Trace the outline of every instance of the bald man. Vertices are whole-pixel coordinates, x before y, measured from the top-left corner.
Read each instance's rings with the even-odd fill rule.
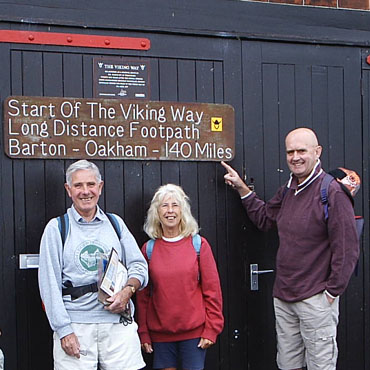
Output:
[[[325,221],[323,204],[321,202],[320,187],[325,174],[320,164],[321,147],[314,132],[306,128],[298,128],[288,134],[285,141],[287,163],[291,173],[289,181],[277,191],[274,197],[266,203],[260,199],[248,187],[233,168],[222,162],[227,172],[224,176],[226,183],[236,189],[241,197],[243,206],[252,222],[260,229],[265,231],[276,225],[279,236],[279,247],[276,260],[276,275],[273,292],[277,337],[277,363],[280,370],[301,370],[307,366],[307,370],[335,370],[338,352],[336,341],[336,332],[339,315],[339,297],[347,286],[358,259],[359,245],[356,232],[354,211],[350,200],[337,181],[332,181],[329,188],[329,219]]]

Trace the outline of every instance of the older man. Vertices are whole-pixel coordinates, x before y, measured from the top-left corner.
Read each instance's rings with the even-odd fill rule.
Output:
[[[256,196],[241,179],[236,171],[226,164],[222,163],[227,171],[224,177],[226,182],[237,190],[242,199],[242,203],[249,217],[256,226],[262,230],[268,230],[276,223],[279,235],[279,246],[276,262],[276,278],[273,290],[278,349],[277,362],[280,369],[289,370],[302,370],[306,365],[309,370],[335,370],[337,357],[336,332],[339,314],[338,307],[340,295],[344,292],[357,261],[359,253],[359,245],[356,231],[354,213],[351,202],[337,181],[332,181],[329,188],[329,218],[325,220],[323,205],[321,201],[320,187],[325,175],[320,163],[321,147],[314,132],[306,128],[298,128],[288,134],[285,141],[287,163],[291,173],[288,183],[280,188],[272,199],[265,203]]]
[[[111,221],[97,204],[102,191],[103,183],[99,170],[96,165],[85,160],[74,162],[67,170],[65,188],[73,203],[63,219],[67,225],[60,227],[58,218],[52,219],[45,228],[40,245],[39,278],[40,292],[51,327],[54,332],[54,369],[59,370],[92,370],[97,368],[107,370],[135,370],[143,368],[145,364],[142,357],[136,324],[129,315],[122,317],[121,312],[127,312],[128,305],[132,305],[130,299],[137,289],[145,287],[148,281],[147,264],[134,238],[121,218],[114,214]],[[98,265],[102,255],[109,255],[113,247],[126,267],[128,271],[128,279],[121,291],[107,299],[106,306],[97,300]]]

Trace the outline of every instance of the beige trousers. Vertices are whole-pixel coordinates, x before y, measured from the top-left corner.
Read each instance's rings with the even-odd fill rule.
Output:
[[[54,370],[96,370],[99,363],[99,369],[106,370],[137,370],[146,367],[142,357],[140,341],[138,335],[136,322],[125,326],[119,323],[83,324],[72,323],[73,329],[79,340],[80,346],[80,358],[73,357],[66,354],[61,346],[61,342],[57,334],[54,331]]]
[[[274,303],[276,323],[277,341],[277,362],[279,369],[284,370],[298,369],[307,366],[308,370],[335,370],[338,353],[336,338],[336,333],[339,315],[339,298],[336,298],[334,302],[330,304],[324,292],[320,293],[302,301],[292,303],[283,301],[274,297]]]

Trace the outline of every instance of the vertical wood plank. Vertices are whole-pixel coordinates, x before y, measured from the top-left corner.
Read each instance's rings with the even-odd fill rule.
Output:
[[[326,65],[312,65],[312,95],[313,129],[316,133],[320,143],[324,149],[321,156],[321,160],[323,168],[328,169],[329,165],[328,149],[329,147],[329,135],[327,123],[328,121],[328,70]]]
[[[244,226],[245,214],[242,209],[238,195],[225,185],[223,176],[225,172],[222,167],[218,172],[218,183],[220,187],[218,195],[223,202],[220,209],[220,214],[225,210],[226,223],[224,228],[220,227],[220,234],[224,233],[219,245],[226,250],[226,263],[219,265],[225,302],[225,319],[227,323],[221,338],[227,342],[227,347],[221,346],[221,358],[226,359],[226,367],[230,369],[237,368],[248,368],[248,361],[247,312],[248,308],[246,294],[240,294],[246,291],[246,282],[244,273],[246,255],[245,250],[246,242],[245,235],[242,231]],[[235,108],[235,139],[236,153],[231,165],[240,173],[243,174],[244,162],[244,142],[245,138],[242,103],[242,88],[243,84],[242,75],[242,50],[239,42],[229,40],[225,45],[223,80],[224,86],[224,103],[229,104]]]
[[[18,342],[16,330],[13,329],[17,327],[17,288],[18,276],[16,272],[18,261],[15,251],[15,236],[18,230],[16,229],[15,222],[16,218],[13,205],[14,191],[14,172],[11,159],[5,156],[3,148],[3,141],[1,140],[0,146],[2,150],[0,165],[1,174],[0,215],[0,235],[1,240],[0,263],[2,273],[0,281],[0,292],[2,299],[2,307],[0,321],[3,339],[1,348],[5,356],[6,366],[16,369],[21,365],[22,361],[18,354]],[[2,101],[12,94],[11,87],[14,87],[12,79],[12,68],[18,71],[21,64],[21,56],[19,52],[16,56],[11,54],[10,45],[4,44],[0,44],[0,62],[2,67],[0,73],[0,88]],[[0,110],[3,117],[3,107],[1,103]],[[3,135],[3,126],[1,126],[0,131]],[[13,64],[14,59],[18,62]]]
[[[215,168],[216,164],[211,162],[200,162],[198,165],[199,172],[198,173],[199,208],[199,223],[201,230],[201,234],[206,237],[211,246],[213,253],[217,246],[216,240],[217,234],[217,221],[216,173]],[[196,61],[196,89],[197,101],[214,103],[214,91],[215,87],[214,80],[214,64],[210,61]],[[207,364],[207,369],[217,369],[219,363],[218,344],[208,351]]]
[[[54,160],[45,160],[45,208],[46,222],[52,218],[65,213],[66,193],[64,189],[65,178],[64,171],[64,160],[60,159]],[[59,53],[43,53],[43,85],[44,95],[50,97],[59,97],[63,96],[63,56]]]
[[[328,67],[328,120],[327,124],[330,138],[330,150],[328,154],[328,162],[329,166],[325,169],[329,171],[339,166],[343,167],[345,163],[344,154],[344,124],[345,126],[344,117],[344,73],[343,68],[337,67]]]
[[[259,193],[266,200],[270,199],[275,194],[276,190],[280,184],[280,178],[278,170],[280,163],[279,159],[280,155],[279,138],[279,112],[280,102],[278,92],[279,87],[278,72],[278,65],[265,64],[262,71],[263,77],[263,123],[264,131],[263,142],[264,154],[263,161],[265,190],[263,195]]]
[[[196,81],[196,62],[193,60],[178,60],[178,100],[181,102],[193,102],[197,100]],[[198,163],[190,161],[188,162],[179,162],[180,179],[180,183],[184,190],[191,200],[191,209],[195,218],[199,221],[198,177]]]
[[[161,101],[177,101],[178,99],[177,87],[178,81],[177,64],[177,60],[165,59],[159,59],[159,91],[160,95],[159,97]],[[170,183],[179,184],[180,180],[179,168],[179,164],[173,161],[161,161],[162,173],[162,184]]]
[[[243,74],[244,78],[243,89],[244,124],[245,136],[244,147],[248,181],[254,180],[255,190],[258,196],[262,199],[268,200],[265,181],[275,174],[265,171],[265,166],[269,159],[277,154],[277,149],[265,145],[265,136],[272,136],[273,141],[275,129],[270,127],[267,123],[276,126],[278,97],[277,74],[277,66],[272,59],[270,64],[264,63],[264,55],[270,55],[263,43],[252,42],[243,44]],[[252,370],[263,369],[275,369],[275,341],[273,319],[272,300],[271,296],[273,276],[266,276],[259,280],[260,290],[253,293],[250,289],[250,264],[257,263],[260,269],[274,269],[276,248],[276,241],[271,233],[265,234],[255,228],[244,213],[243,231],[244,246],[246,250],[246,260],[244,272],[245,279],[247,283],[245,288],[247,299],[248,364]],[[271,113],[265,116],[265,112],[271,107]],[[265,350],[261,356],[261,348]]]
[[[279,130],[278,134],[279,146],[278,150],[279,156],[279,166],[277,170],[279,171],[279,185],[283,185],[287,180],[289,172],[286,161],[285,138],[288,132],[295,128],[296,122],[296,113],[297,109],[295,105],[297,92],[296,89],[296,82],[295,78],[296,70],[295,66],[291,65],[280,65],[278,73],[279,87]],[[302,126],[302,123],[297,125]],[[307,101],[305,105],[308,105]]]
[[[369,210],[368,206],[370,197],[369,180],[369,170],[370,154],[369,149],[370,145],[370,132],[369,128],[370,124],[370,71],[366,70],[363,71],[362,83],[364,90],[362,125],[363,129],[363,155],[362,188],[361,193],[363,197],[363,201],[362,205],[356,207],[356,214],[363,215],[365,220],[364,233],[360,246],[360,254],[359,271],[363,279],[363,303],[359,306],[363,308],[365,318],[363,328],[364,341],[361,348],[365,348],[364,352],[364,365],[363,369],[369,368],[370,364],[370,359],[369,352],[365,350],[370,346],[370,322],[368,313],[370,306],[370,291],[369,287],[370,275],[370,268],[369,263],[370,259],[369,244],[369,221]],[[368,51],[363,51],[363,58],[366,58]]]
[[[45,215],[45,180],[44,161],[36,159],[24,160],[24,187],[25,201],[23,205],[18,205],[25,211],[26,241],[25,245],[16,246],[17,253],[38,253],[40,240],[46,222]],[[38,340],[38,331],[40,327],[37,321],[42,320],[44,314],[42,310],[38,291],[37,270],[26,270],[19,272],[25,277],[27,277],[27,283],[25,286],[27,290],[23,296],[19,298],[21,302],[19,307],[28,307],[27,313],[28,343],[29,351],[28,356],[28,362],[33,364],[41,362],[44,355],[43,348],[48,346],[48,338],[44,337],[41,340],[42,346]],[[23,79],[23,93],[27,96],[43,96],[43,62],[42,53],[33,51],[25,51],[23,54],[22,75]],[[35,321],[31,318],[37,318]]]
[[[295,67],[295,97],[296,127],[307,127],[312,128],[312,92],[311,65],[307,64],[296,64]]]
[[[358,170],[362,177],[368,168],[368,156],[364,156],[364,148],[368,149],[368,146],[362,147],[364,140],[363,136],[367,129],[362,121],[361,112],[361,77],[359,73],[353,73],[361,68],[361,64],[360,51],[345,47],[338,50],[343,59],[343,83],[344,105],[343,109],[344,117],[344,146],[342,150],[345,167]],[[343,370],[353,367],[359,369],[363,368],[365,354],[368,350],[365,346],[364,327],[365,323],[369,316],[363,309],[365,296],[369,288],[363,285],[364,280],[361,271],[358,276],[353,275],[344,295],[341,304],[342,313],[339,330],[342,347],[338,369]],[[368,209],[369,202],[364,203],[363,195],[361,192],[355,196],[355,212],[361,211],[360,215],[364,214],[361,207]],[[363,254],[361,254],[359,259],[363,259]],[[368,180],[365,186],[369,186]]]

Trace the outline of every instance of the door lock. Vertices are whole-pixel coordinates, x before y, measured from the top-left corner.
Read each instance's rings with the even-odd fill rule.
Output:
[[[250,264],[250,274],[251,290],[254,291],[258,290],[259,289],[258,284],[258,275],[267,273],[271,273],[275,271],[273,270],[258,270],[258,264]]]

